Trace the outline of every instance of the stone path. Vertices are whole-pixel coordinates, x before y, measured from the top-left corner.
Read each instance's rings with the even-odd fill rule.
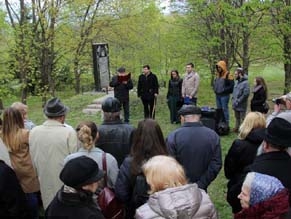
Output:
[[[84,113],[92,115],[90,114],[96,114],[102,110],[102,102],[108,97],[113,97],[114,95],[113,91],[108,91],[108,94],[105,95],[92,101],[92,103],[88,105],[87,106],[86,108],[81,111]]]

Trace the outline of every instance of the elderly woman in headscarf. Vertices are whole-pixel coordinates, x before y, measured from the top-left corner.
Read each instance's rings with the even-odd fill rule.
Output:
[[[244,181],[241,192],[238,196],[240,200],[243,209],[238,213],[234,215],[234,219],[241,219],[245,218],[250,219],[254,218],[275,219],[288,219],[287,215],[289,208],[289,204],[288,200],[289,196],[288,191],[282,184],[280,180],[272,176],[255,172],[249,172]]]

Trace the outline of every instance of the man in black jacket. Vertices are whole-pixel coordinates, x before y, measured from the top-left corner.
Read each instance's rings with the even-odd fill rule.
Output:
[[[126,71],[124,67],[122,67],[117,70],[117,75],[113,76],[111,81],[109,85],[112,87],[114,87],[114,97],[118,99],[120,103],[123,108],[124,114],[124,121],[125,123],[129,123],[129,89],[130,91],[133,87],[133,84],[131,79],[130,76],[131,75],[130,73],[126,73]]]
[[[155,112],[156,98],[158,95],[159,91],[159,87],[158,80],[155,74],[153,74],[150,70],[150,66],[148,65],[144,65],[143,68],[143,74],[140,75],[138,81],[138,85],[137,89],[138,95],[141,99],[144,107],[144,118],[150,118],[154,119],[155,117]]]
[[[129,124],[123,123],[120,117],[120,103],[117,98],[112,97],[108,97],[102,104],[102,108],[104,115],[104,120],[102,124],[98,128],[99,133],[99,137],[96,143],[96,147],[98,147],[104,151],[114,156],[118,163],[119,168],[125,158],[130,152],[132,134],[134,130],[133,126]]]

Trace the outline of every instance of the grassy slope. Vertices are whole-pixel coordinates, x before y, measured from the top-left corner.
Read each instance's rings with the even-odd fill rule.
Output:
[[[57,95],[62,99],[64,103],[70,107],[70,112],[67,118],[66,122],[74,127],[81,121],[86,120],[92,120],[100,124],[101,120],[100,115],[86,115],[82,113],[82,109],[88,104],[89,104],[96,98],[100,97],[103,94],[87,94],[68,97],[68,92],[59,92]],[[283,90],[283,76],[282,66],[274,66],[254,67],[249,75],[250,86],[252,83],[254,76],[261,75],[266,79],[269,90],[269,100],[281,94]],[[225,219],[232,218],[232,216],[230,208],[225,200],[226,184],[226,180],[222,169],[216,180],[212,183],[209,189],[209,195],[214,202],[220,214],[220,218]],[[169,121],[169,112],[166,103],[166,89],[162,88],[158,98],[156,119],[161,126],[165,137],[166,137],[168,133],[178,127],[178,125],[170,124]],[[201,78],[201,84],[199,92],[198,101],[200,106],[206,105],[215,107],[215,97],[209,85],[210,84],[209,77],[202,76],[202,72],[200,72]],[[40,98],[36,97],[30,97],[28,100],[30,119],[37,124],[41,124],[45,119],[42,113]],[[143,118],[143,113],[141,101],[136,97],[136,93],[132,91],[131,100],[131,123],[136,126],[137,122]],[[223,154],[223,159],[232,142],[237,137],[232,133],[229,135],[221,138],[221,143]],[[5,106],[9,106],[15,99],[4,100]],[[232,118],[230,122],[234,122]]]

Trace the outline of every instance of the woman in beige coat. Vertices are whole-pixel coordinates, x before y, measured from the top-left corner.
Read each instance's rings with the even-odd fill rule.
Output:
[[[2,139],[8,150],[11,163],[12,167],[14,170],[24,193],[26,194],[26,198],[30,209],[33,216],[32,218],[37,218],[38,212],[38,206],[37,193],[40,189],[39,182],[34,168],[32,162],[31,156],[30,156],[28,140],[29,138],[29,130],[24,128],[24,122],[21,113],[16,109],[9,107],[4,111],[3,116],[3,123],[1,135]]]
[[[187,184],[185,173],[181,165],[172,157],[161,155],[159,155],[152,158],[145,163],[143,167],[143,171],[146,177],[147,182],[150,186],[150,195],[148,202],[137,209],[135,217],[137,219],[156,219],[169,218],[173,219],[177,218],[182,219],[214,219],[218,218],[214,205],[205,191],[198,188],[197,184]]]

